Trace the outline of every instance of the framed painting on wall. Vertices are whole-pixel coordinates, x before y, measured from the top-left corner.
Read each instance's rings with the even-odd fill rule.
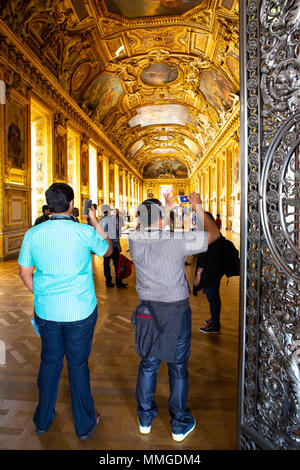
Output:
[[[103,161],[102,159],[98,159],[98,179],[97,177],[98,183],[98,188],[101,192],[103,189]]]
[[[235,151],[234,156],[234,166],[233,171],[234,183],[236,187],[239,183],[240,167],[239,155],[237,151]]]
[[[28,130],[28,105],[16,102],[14,100],[6,104],[7,112],[7,135],[6,133],[7,141],[7,159],[9,167],[17,169],[25,169],[27,160],[28,150],[27,140]]]
[[[64,134],[60,131],[55,134],[55,151],[54,166],[54,170],[55,180],[61,181],[65,181],[67,177],[67,133],[65,132]]]
[[[115,177],[114,166],[113,168],[110,164],[109,171],[109,192],[113,194],[114,194],[115,188]]]
[[[84,188],[86,193],[88,192],[89,178],[89,149],[88,145],[84,142],[83,141],[81,145],[80,160],[80,165],[81,183],[81,187]]]

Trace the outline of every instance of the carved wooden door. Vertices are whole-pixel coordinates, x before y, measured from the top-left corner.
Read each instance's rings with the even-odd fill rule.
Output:
[[[241,250],[242,254],[240,347],[239,410],[238,445],[240,449],[300,449],[300,375],[299,370],[300,336],[299,301],[300,269],[299,257],[300,253],[300,166],[299,162],[300,98],[300,63],[299,59],[300,17],[300,0],[246,0],[240,2],[241,120],[242,204]]]

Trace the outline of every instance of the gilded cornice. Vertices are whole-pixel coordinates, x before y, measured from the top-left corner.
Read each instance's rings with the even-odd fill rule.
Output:
[[[58,83],[56,78],[47,68],[42,65],[40,61],[31,50],[16,37],[5,23],[0,18],[0,63],[17,72],[27,84],[29,88],[34,88],[35,93],[39,93],[44,100],[46,99],[53,110],[58,110],[75,123],[81,130],[87,134],[97,143],[105,147],[107,151],[117,156],[123,164],[127,165],[141,180],[142,178],[135,168],[130,165],[120,151],[101,130],[82,110],[78,105]]]
[[[153,27],[173,25],[179,26],[184,25],[190,25],[208,27],[211,21],[212,13],[210,10],[212,2],[212,0],[203,0],[202,4],[190,11],[180,16],[159,16],[136,18],[128,18],[114,13],[110,13],[103,4],[101,0],[95,0],[93,4],[97,16],[103,18],[99,24],[99,28],[103,36],[107,37],[131,28],[136,29],[140,27]]]
[[[219,148],[225,144],[230,138],[234,138],[235,142],[239,139],[237,131],[240,125],[240,105],[238,104],[236,108],[224,126],[217,135],[215,139],[208,148],[201,159],[201,162],[194,168],[192,173],[190,177],[191,178],[201,169],[202,169],[208,165],[212,157],[214,157]]]

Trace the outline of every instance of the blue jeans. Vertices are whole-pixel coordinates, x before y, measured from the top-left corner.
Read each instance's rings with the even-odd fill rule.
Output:
[[[95,416],[94,402],[90,389],[90,378],[88,364],[88,359],[90,354],[93,337],[94,328],[97,320],[97,306],[91,315],[83,320],[71,322],[60,322],[44,320],[39,317],[35,314],[35,320],[38,325],[41,337],[42,346],[41,351],[41,363],[38,377],[39,397],[39,403],[35,412],[33,420],[38,430],[47,429],[51,424],[54,418],[59,382],[63,364],[64,354],[66,357],[68,366],[69,380],[71,396],[71,403],[75,426],[76,431],[78,436],[84,435],[91,430],[96,423]]]
[[[220,282],[219,280],[216,284],[206,287],[203,289],[209,303],[211,316],[212,326],[218,328],[220,328],[220,318],[221,304],[221,300],[219,292],[220,286]]]
[[[191,310],[189,309],[184,314],[177,343],[175,355],[173,362],[167,362],[169,378],[170,393],[168,402],[172,431],[177,434],[181,433],[185,430],[188,423],[193,422],[194,419],[190,411],[187,407],[187,402],[189,385],[187,365],[190,353],[191,335]],[[149,357],[141,360],[139,365],[136,389],[137,413],[141,426],[150,426],[158,411],[157,405],[154,399],[158,372],[161,363],[160,359],[153,357]]]

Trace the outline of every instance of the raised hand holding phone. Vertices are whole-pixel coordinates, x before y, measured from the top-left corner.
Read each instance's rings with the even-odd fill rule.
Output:
[[[178,204],[175,204],[174,201],[177,197],[178,196],[172,196],[173,190],[173,189],[169,190],[164,193],[165,202],[165,205],[166,209],[171,210],[178,206]]]

